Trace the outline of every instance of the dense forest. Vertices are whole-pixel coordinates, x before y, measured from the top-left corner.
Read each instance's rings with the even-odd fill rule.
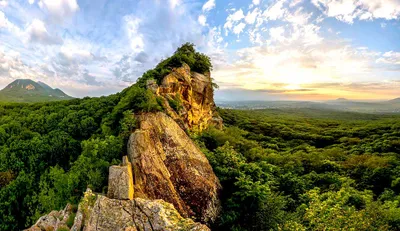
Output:
[[[190,68],[201,73],[211,70],[212,66],[209,57],[195,51],[193,44],[188,43],[183,45],[169,58],[161,62],[156,68],[145,73],[135,84],[119,93],[108,97],[75,99],[67,101],[29,104],[5,103],[0,105],[0,230],[21,230],[32,225],[42,215],[54,210],[58,210],[64,207],[68,202],[77,205],[87,187],[96,192],[103,193],[107,192],[108,169],[110,165],[119,163],[122,156],[126,154],[126,144],[129,134],[135,130],[136,124],[133,113],[159,111],[163,110],[161,100],[145,87],[146,80],[151,79],[158,81],[176,67],[181,67],[183,63],[189,64]]]
[[[201,145],[223,186],[223,212],[214,230],[400,230],[400,210],[399,206],[400,180],[400,115],[376,115],[309,109],[294,109],[278,110],[268,109],[266,110],[219,110],[226,127],[222,131],[211,128],[201,134],[193,135],[194,139]]]
[[[400,210],[399,206],[400,180],[400,115],[375,115],[303,109],[273,110],[219,110],[219,114],[223,117],[225,126],[221,131],[212,127],[202,132],[189,133],[207,156],[223,187],[221,198],[223,208],[219,220],[213,225],[212,230],[400,230]],[[210,71],[212,67],[208,57],[195,51],[192,44],[185,44],[169,58],[161,62],[156,68],[145,73],[137,83],[117,94],[106,97],[77,99],[59,102],[27,104],[0,104],[0,230],[20,230],[33,224],[40,216],[53,210],[62,209],[68,202],[77,205],[87,187],[102,194],[107,191],[108,166],[118,163],[126,151],[125,146],[129,135],[137,127],[134,113],[164,110],[160,99],[145,87],[146,80],[153,79],[158,82],[174,68],[186,63],[194,70],[204,73]]]

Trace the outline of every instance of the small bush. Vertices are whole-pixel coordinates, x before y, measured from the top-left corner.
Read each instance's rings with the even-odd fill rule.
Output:
[[[58,228],[57,231],[70,231],[70,229],[68,227],[62,226]]]
[[[72,213],[68,218],[66,223],[69,228],[71,228],[73,226],[76,215],[76,213]]]
[[[182,103],[179,97],[175,96],[174,98],[168,98],[168,102],[171,107],[177,112],[179,112],[182,108],[182,106],[183,108]]]

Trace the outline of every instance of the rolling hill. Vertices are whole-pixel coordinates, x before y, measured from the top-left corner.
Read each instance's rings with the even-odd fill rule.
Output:
[[[8,85],[0,91],[0,102],[21,102],[25,103],[34,102],[40,102],[53,101],[68,100],[74,97],[69,96],[59,89],[54,89],[48,85],[42,82],[36,82],[32,80],[28,79],[17,79]]]

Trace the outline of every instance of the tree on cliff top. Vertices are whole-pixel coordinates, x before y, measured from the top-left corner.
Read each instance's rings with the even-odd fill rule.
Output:
[[[146,85],[146,80],[153,79],[160,83],[164,77],[170,73],[172,69],[180,67],[185,63],[189,66],[192,71],[204,74],[210,72],[213,67],[210,58],[206,55],[195,50],[195,45],[192,43],[185,43],[175,51],[175,53],[170,57],[166,59],[161,61],[155,68],[144,73],[142,77],[138,79],[137,83],[142,87]]]

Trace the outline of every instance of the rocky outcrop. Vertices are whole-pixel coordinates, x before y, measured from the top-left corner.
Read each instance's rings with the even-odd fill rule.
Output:
[[[71,231],[172,231],[176,230],[199,231],[209,231],[210,229],[203,224],[197,223],[190,219],[183,218],[174,207],[173,205],[162,200],[151,200],[138,198],[131,200],[125,200],[111,199],[101,195],[96,195],[89,188],[85,193],[84,197],[79,205]],[[27,231],[40,231],[57,230],[62,227],[66,230],[70,229],[64,224],[69,217],[68,208],[59,212],[54,211],[48,215],[43,217],[32,227]]]
[[[24,230],[27,231],[40,231],[57,230],[60,228],[64,228],[69,229],[67,225],[68,218],[74,213],[73,208],[69,203],[65,208],[64,210],[58,211],[53,211],[46,215],[39,218],[39,219],[31,228]]]
[[[128,142],[128,155],[133,165],[134,173],[134,177],[135,197],[154,199],[162,199],[173,204],[183,217],[194,217],[205,223],[210,223],[216,218],[219,212],[220,206],[218,195],[221,188],[220,184],[205,156],[176,122],[164,113],[146,113],[138,116],[140,128],[131,135]]]
[[[213,93],[212,80],[209,72],[205,74],[205,75],[191,71],[188,65],[184,64],[182,67],[173,69],[171,73],[164,77],[159,87],[154,80],[147,81],[147,88],[151,90],[156,94],[163,97],[164,101],[163,105],[168,115],[172,117],[183,129],[200,130],[207,128],[211,124],[219,128],[222,128],[222,119],[215,110],[216,108],[213,97],[214,91]]]
[[[132,168],[131,164],[126,156],[123,156],[122,166],[111,166],[109,169],[108,188],[108,192],[107,196],[110,198],[124,200],[132,200],[134,195],[133,179]]]

